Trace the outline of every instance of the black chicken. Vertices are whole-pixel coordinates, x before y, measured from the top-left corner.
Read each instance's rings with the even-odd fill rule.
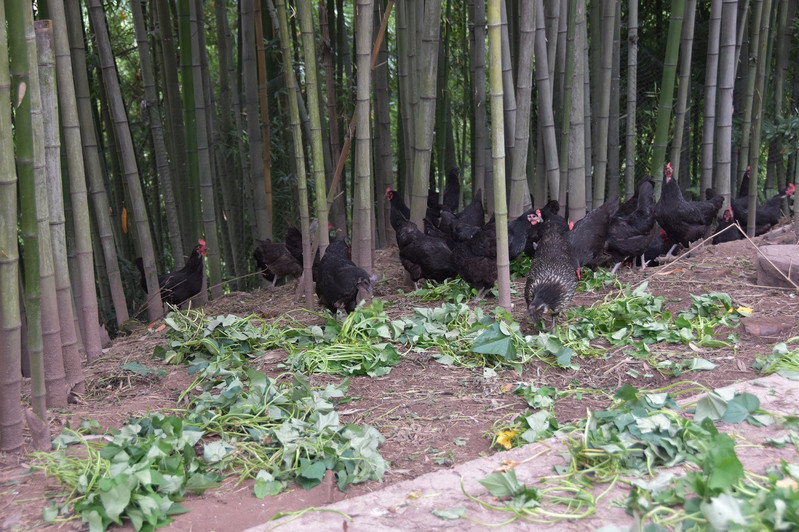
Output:
[[[398,245],[400,261],[409,274],[416,288],[418,288],[417,282],[422,278],[440,282],[455,276],[456,272],[453,263],[453,254],[445,241],[441,239],[422,233],[412,221],[403,220],[394,227]]]
[[[655,224],[655,230],[649,244],[641,257],[635,257],[635,264],[643,269],[650,266],[655,266],[659,265],[658,258],[663,255],[667,254],[669,250],[671,250],[674,243],[669,238],[665,231]]]
[[[528,238],[528,234],[532,231],[532,226],[528,218],[534,211],[530,209],[508,223],[508,238],[509,260],[513,260],[524,252],[526,248]]]
[[[317,275],[316,290],[320,303],[333,313],[340,309],[349,312],[353,311],[361,298],[360,293],[371,294],[373,288],[377,281],[377,274],[370,275],[364,270],[353,263],[349,257],[349,249],[346,242],[342,237],[331,242],[320,262]]]
[[[460,173],[460,168],[456,166],[448,170],[442,201],[442,207],[452,212],[456,212],[459,206],[460,188],[461,188],[459,179]]]
[[[466,241],[456,243],[453,247],[453,260],[456,271],[463,279],[478,290],[477,300],[482,299],[487,291],[493,287],[497,279],[496,248],[496,231],[495,224],[492,220]]]
[[[385,195],[391,205],[390,214],[390,218],[399,215],[410,221],[411,216],[409,207],[405,203],[401,195],[390,187],[386,189]]]
[[[635,209],[631,211],[627,208],[618,210],[615,215],[611,217],[606,238],[607,250],[615,264],[612,271],[614,275],[623,262],[642,255],[652,240],[656,227],[654,213],[654,182],[651,176],[639,182],[635,195]],[[631,203],[632,198],[624,204]]]
[[[541,208],[535,211],[536,216],[544,221],[553,220],[558,224],[562,232],[568,229],[568,225],[565,219],[558,214],[560,206],[558,200],[552,199]],[[532,224],[528,215],[528,224],[531,224],[527,232],[527,238],[524,250],[525,254],[530,257],[534,256],[536,246],[541,236],[542,224]]]
[[[713,244],[717,244],[734,241],[738,240],[742,238],[742,234],[735,225],[735,220],[732,206],[729,206],[718,218],[718,223],[716,229],[716,234],[713,239]]]
[[[271,281],[270,289],[274,289],[278,282],[283,280],[286,277],[299,277],[303,271],[303,266],[301,262],[302,254],[299,260],[293,255],[286,244],[281,242],[273,242],[269,239],[263,240],[256,240],[256,246],[253,252],[253,256],[259,269],[267,280]]]
[[[559,214],[559,202],[553,198],[541,209],[536,210],[535,217],[540,218],[542,222],[531,224],[531,228],[528,234],[528,243],[525,250],[526,254],[529,248],[532,251],[527,255],[533,256],[535,247],[542,236],[543,222],[550,221],[557,227],[562,234],[570,229],[567,220]]]
[[[667,254],[669,256],[678,243],[687,248],[690,243],[705,237],[715,220],[724,200],[720,194],[710,200],[704,201],[686,201],[678,184],[672,177],[673,170],[669,162],[664,173],[665,178],[660,199],[655,207],[655,217],[658,223],[666,232],[669,238],[675,243]]]
[[[581,219],[574,223],[569,225],[569,231],[564,234],[569,246],[577,271],[577,277],[581,278],[581,268],[584,266],[592,269],[596,268],[598,259],[604,250],[610,219],[618,208],[619,202],[618,196],[614,196],[597,208],[589,212]]]
[[[525,298],[528,313],[533,322],[537,323],[541,318],[548,315],[552,316],[552,327],[554,327],[556,316],[569,305],[573,297],[578,282],[577,273],[568,244],[559,227],[551,221],[542,222],[541,237],[532,261],[525,288]],[[531,224],[534,220],[538,225],[543,220],[539,217],[531,216]]]
[[[783,192],[775,195],[768,200],[761,206],[757,207],[755,215],[755,237],[766,232],[779,222],[781,214],[781,203],[783,199],[794,195],[795,191],[795,187],[793,183],[789,183]],[[748,221],[748,205],[749,197],[748,196],[741,196],[732,202],[732,206],[734,217],[746,232]]]
[[[159,275],[158,280],[162,302],[178,306],[200,292],[204,273],[204,263],[203,258],[207,253],[206,242],[202,239],[198,239],[198,244],[193,250],[184,267],[177,271]],[[142,257],[138,257],[135,261],[140,273],[140,284],[145,293],[148,293]]]

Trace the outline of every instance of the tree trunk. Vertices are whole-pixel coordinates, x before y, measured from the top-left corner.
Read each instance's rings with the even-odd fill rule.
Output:
[[[152,65],[150,58],[150,51],[147,28],[146,28],[140,0],[130,0],[133,21],[141,67],[141,73],[146,105],[144,115],[149,121],[153,144],[156,169],[158,177],[159,188],[163,202],[169,230],[169,240],[173,255],[176,259],[175,268],[182,267],[184,252],[180,228],[181,227],[173,191],[173,182],[169,164],[169,160],[161,117],[161,113]]]
[[[565,51],[563,72],[558,71],[558,77],[561,81],[562,90],[559,94],[561,99],[559,162],[560,168],[559,194],[557,198],[561,209],[565,208],[570,185],[568,181],[570,164],[569,155],[572,148],[570,144],[570,124],[573,107],[573,100],[572,95],[574,80],[576,46],[575,41],[576,22],[578,0],[569,0],[566,21]],[[581,63],[585,52],[579,49]],[[585,105],[581,94],[580,106]],[[584,138],[580,145],[581,151],[584,142]],[[580,77],[580,84],[584,80]],[[581,115],[580,121],[584,120]]]
[[[752,128],[752,118],[755,95],[756,72],[758,60],[760,29],[761,18],[763,18],[763,6],[764,0],[755,0],[752,7],[753,11],[750,34],[746,84],[743,109],[743,121],[741,127],[741,135],[738,168],[743,170],[749,165],[757,165],[757,161],[750,159],[750,143]],[[757,194],[751,194],[752,190],[757,191],[757,179],[750,178],[749,214],[753,217],[753,206],[757,206]],[[754,236],[754,225],[748,225],[749,236]]]
[[[638,0],[629,0],[628,15],[628,50],[627,73],[627,99],[626,106],[627,120],[626,124],[625,167],[625,198],[629,198],[633,195],[635,186],[636,140],[637,79],[637,73],[638,63],[637,59],[638,45]]]
[[[186,137],[177,61],[178,53],[176,49],[172,21],[170,17],[169,2],[157,1],[150,4],[156,11],[157,26],[160,46],[164,97],[167,137],[171,162],[171,174],[174,190],[186,190],[188,183],[188,174]],[[184,263],[185,249],[192,249],[196,243],[197,235],[193,232],[189,201],[177,201],[176,205],[179,218],[183,253],[179,255],[173,249],[174,267],[181,268]]]
[[[395,242],[394,232],[389,222],[389,210],[383,194],[387,187],[391,186],[393,181],[394,164],[392,152],[391,131],[391,103],[389,91],[389,76],[388,53],[385,39],[383,39],[380,48],[377,62],[373,71],[374,87],[375,141],[375,180],[377,184],[375,195],[377,221],[377,234],[381,249]],[[383,2],[375,2],[374,23],[379,25],[383,17],[387,17],[394,1],[391,1],[384,13]]]
[[[225,2],[214,2],[217,37],[217,45],[219,68],[219,97],[218,102],[219,140],[215,159],[222,200],[222,209],[227,219],[226,228],[231,250],[233,264],[236,280],[232,281],[234,289],[242,289],[248,284],[240,280],[248,274],[248,261],[245,255],[246,242],[244,205],[252,206],[252,194],[244,189],[242,176],[243,168],[242,160],[246,158],[246,152],[242,136],[241,109],[239,97],[238,77],[232,56],[231,34],[228,24]]]
[[[22,409],[20,400],[21,386],[21,328],[19,286],[19,267],[17,221],[17,176],[14,158],[14,138],[9,133],[0,137],[0,247],[4,252],[0,259],[0,293],[10,295],[0,298],[0,451],[11,452],[21,449],[23,442],[23,432]],[[6,27],[5,3],[0,1],[0,101],[5,102],[0,108],[0,131],[12,132],[10,77],[8,60],[9,54]]]

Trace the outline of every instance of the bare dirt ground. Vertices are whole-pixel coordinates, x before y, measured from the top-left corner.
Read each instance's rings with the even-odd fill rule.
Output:
[[[627,382],[638,389],[653,389],[688,381],[713,389],[759,376],[751,367],[756,357],[768,354],[774,344],[799,334],[799,299],[795,290],[768,288],[756,285],[756,246],[748,240],[697,248],[673,263],[643,270],[620,269],[619,280],[634,286],[647,279],[651,293],[666,298],[668,308],[677,312],[690,306],[690,294],[729,293],[735,306],[753,308],[753,313],[736,332],[740,340],[734,349],[703,349],[700,354],[682,346],[657,346],[659,356],[674,359],[701,356],[718,365],[715,370],[684,373],[677,377],[662,374],[645,361],[626,356],[620,351],[608,351],[605,358],[579,358],[577,370],[556,369],[538,360],[526,366],[522,377],[511,371],[501,371],[497,378],[485,379],[481,371],[441,365],[425,353],[406,353],[401,364],[383,378],[352,377],[347,396],[356,399],[338,409],[343,421],[374,426],[387,438],[379,450],[391,466],[382,483],[371,482],[350,486],[346,494],[338,491],[332,479],[308,492],[297,487],[278,496],[259,500],[253,494],[251,480],[237,485],[237,477],[229,477],[221,487],[199,496],[190,496],[182,503],[190,512],[178,517],[166,530],[193,531],[209,530],[224,531],[240,530],[266,521],[276,513],[322,505],[376,490],[426,473],[447,469],[477,457],[490,455],[492,427],[529,409],[523,399],[509,392],[520,381],[565,390],[577,388],[608,393],[585,393],[558,400],[554,411],[560,424],[584,418],[587,412],[605,408],[613,391]],[[67,409],[51,410],[51,432],[55,437],[67,423],[74,427],[86,419],[95,419],[104,427],[119,427],[129,418],[157,410],[175,408],[178,396],[193,382],[184,366],[167,366],[152,357],[154,347],[164,342],[164,330],[155,324],[115,341],[100,360],[86,366],[87,393]],[[27,456],[0,454],[0,530],[86,530],[79,519],[51,525],[42,521],[41,509],[63,492],[54,480],[29,470]],[[274,290],[230,294],[205,306],[207,316],[261,314],[266,320],[301,306],[294,297],[295,282]],[[395,247],[377,252],[375,270],[382,276],[373,296],[392,304],[386,307],[391,316],[407,314],[422,303],[409,295]],[[524,278],[515,280],[512,315],[528,334],[533,332],[524,312]],[[120,367],[131,360],[167,372],[164,378],[144,378],[128,375]],[[793,232],[786,226],[754,240],[756,244],[793,243]],[[605,292],[577,292],[572,304],[589,306],[605,296]],[[270,376],[278,376],[279,352],[255,364]],[[318,385],[341,380],[328,376],[312,376],[312,383]],[[497,302],[491,298],[481,304],[491,309]]]

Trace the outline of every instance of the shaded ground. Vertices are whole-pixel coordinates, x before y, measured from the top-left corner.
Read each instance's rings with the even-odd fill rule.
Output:
[[[606,352],[605,358],[579,358],[579,370],[560,370],[538,361],[528,364],[522,377],[511,371],[501,371],[496,378],[484,379],[482,371],[443,366],[426,353],[406,353],[402,363],[382,378],[352,377],[347,396],[356,399],[338,408],[343,421],[374,425],[387,439],[380,452],[392,466],[382,484],[371,482],[350,487],[346,495],[338,491],[331,479],[308,493],[300,488],[262,501],[253,496],[251,481],[236,485],[236,478],[229,478],[222,487],[199,497],[190,496],[184,503],[190,513],[179,516],[167,530],[238,530],[264,522],[276,513],[317,506],[373,491],[430,472],[448,469],[477,457],[491,454],[492,427],[529,410],[524,400],[510,393],[514,384],[523,381],[560,390],[579,389],[583,392],[557,401],[555,411],[560,424],[586,417],[586,411],[606,408],[609,395],[626,382],[639,389],[651,389],[688,381],[713,389],[758,376],[750,366],[757,356],[769,353],[775,343],[799,334],[799,298],[794,290],[765,288],[756,285],[756,249],[750,242],[742,241],[697,249],[674,263],[642,271],[620,270],[619,280],[634,286],[647,279],[651,293],[665,297],[670,310],[679,311],[690,306],[690,294],[727,292],[735,305],[755,309],[745,328],[736,329],[739,340],[734,348],[693,351],[684,346],[657,346],[657,356],[674,360],[701,356],[717,364],[716,370],[685,373],[677,377],[662,374],[643,360],[632,358],[619,349]],[[175,408],[178,397],[192,382],[184,367],[165,366],[151,357],[154,347],[163,342],[164,329],[155,326],[116,340],[103,358],[86,367],[87,394],[69,408],[52,411],[51,431],[54,436],[68,423],[75,428],[83,419],[96,419],[102,426],[119,427],[126,419],[155,410]],[[0,455],[0,530],[53,529],[41,521],[41,510],[58,491],[55,483],[38,472],[29,474],[24,456]],[[230,294],[206,306],[207,316],[231,313],[242,316],[256,314],[269,319],[299,306],[294,297],[294,282],[273,291]],[[408,295],[396,249],[377,252],[375,271],[382,275],[374,296],[386,302],[389,315],[406,315],[422,303]],[[120,367],[130,360],[165,371],[166,377],[146,379],[127,375]],[[524,314],[523,279],[514,280],[513,315],[526,332],[532,332]],[[275,366],[283,353],[271,352],[256,365],[272,377],[283,372]],[[757,244],[792,242],[793,234],[779,230],[758,239]],[[572,304],[589,306],[607,294],[578,292]],[[62,530],[82,530],[79,520],[60,524]],[[311,382],[319,385],[341,379],[314,375]],[[496,303],[491,298],[484,304],[488,310]]]

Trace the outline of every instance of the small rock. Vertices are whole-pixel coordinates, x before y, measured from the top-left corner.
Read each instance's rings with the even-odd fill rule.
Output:
[[[772,286],[792,288],[799,284],[799,245],[770,245],[760,247],[761,254],[757,255],[757,285]],[[793,283],[789,282],[786,277],[790,278]]]
[[[774,322],[770,319],[762,318],[754,318],[750,317],[741,319],[741,322],[746,332],[753,336],[764,337],[776,336],[791,329],[793,325],[785,322]]]

